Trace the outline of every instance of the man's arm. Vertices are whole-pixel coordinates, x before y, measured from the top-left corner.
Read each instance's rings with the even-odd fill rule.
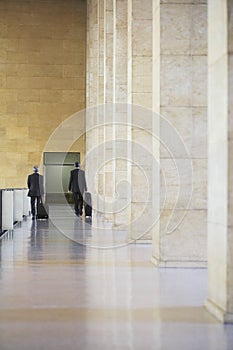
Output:
[[[71,191],[72,177],[72,173],[71,171],[70,176],[69,182],[68,191]]]
[[[84,176],[84,188],[86,192],[87,190],[87,186],[86,181],[85,172],[83,172]]]
[[[30,176],[29,174],[27,181],[27,184],[29,190],[30,188]]]
[[[44,177],[41,175],[39,175],[39,181],[40,193],[42,197],[44,194]]]

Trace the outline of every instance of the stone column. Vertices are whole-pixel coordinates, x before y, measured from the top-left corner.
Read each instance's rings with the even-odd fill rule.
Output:
[[[152,65],[152,0],[141,1],[137,0],[89,0],[88,4],[87,81],[87,107],[99,106],[102,102],[105,106],[103,110],[93,114],[87,113],[87,129],[94,126],[94,130],[87,132],[87,159],[91,160],[90,165],[91,172],[94,163],[91,154],[88,150],[92,151],[93,143],[100,149],[96,153],[98,166],[96,191],[103,200],[98,203],[99,210],[103,213],[105,218],[111,219],[115,226],[124,226],[128,228],[128,223],[133,223],[129,230],[131,238],[136,239],[144,232],[145,224],[152,219],[153,215],[151,207],[152,197],[151,185],[152,181],[152,121]],[[148,205],[149,200],[149,210],[143,212],[143,208]],[[141,107],[135,108],[129,107],[130,103]],[[147,238],[151,238],[151,231],[147,234]],[[144,147],[147,151],[141,152]],[[147,113],[142,107],[147,108]],[[113,215],[109,215],[112,211]]]
[[[94,162],[91,156],[89,156],[91,169],[94,164],[98,163],[97,172],[94,191],[98,194],[98,203],[96,203],[99,212],[103,215],[105,219],[111,220],[114,225],[119,225],[127,219],[129,216],[120,210],[118,193],[125,196],[123,192],[119,189],[120,183],[125,181],[129,182],[129,168],[127,162],[128,151],[127,146],[127,141],[130,137],[127,124],[128,119],[127,108],[121,108],[115,104],[123,103],[127,104],[128,80],[127,82],[128,53],[127,48],[128,36],[127,32],[128,8],[128,2],[125,0],[89,0],[88,5],[88,14],[89,18],[87,30],[88,34],[87,46],[88,50],[87,57],[87,68],[88,72],[87,87],[87,106],[90,107],[94,106],[96,116],[90,117],[91,111],[87,116],[87,145],[89,141],[87,149],[91,149],[91,145],[95,144],[97,151],[94,153],[95,157]],[[122,140],[126,141],[123,146],[118,140]],[[90,131],[90,126],[94,128],[94,132]],[[93,83],[92,75],[97,80]],[[93,92],[94,98],[90,96]]]
[[[153,133],[152,148],[155,159],[157,159],[157,166],[154,162],[153,169],[153,175],[152,198],[153,212],[155,216],[155,224],[153,228],[152,237],[152,261],[157,265],[159,260],[160,254],[160,185],[159,187],[160,181],[160,121],[159,115],[160,111],[160,2],[160,0],[153,1],[153,15],[152,19],[153,37],[153,77],[153,106],[154,116],[152,126]]]
[[[93,207],[98,210],[100,205],[97,201],[99,192],[102,193],[101,182],[99,178],[100,176],[97,170],[98,168],[99,154],[98,149],[95,149],[98,145],[101,134],[100,130],[98,126],[99,120],[99,116],[96,109],[94,107],[99,104],[103,97],[103,68],[101,64],[103,61],[103,25],[102,5],[105,0],[87,0],[87,43],[86,64],[87,66],[86,81],[86,158],[85,166],[88,186],[88,190],[92,193]]]
[[[116,201],[113,209],[114,213],[113,221],[115,227],[126,227],[129,223],[131,212],[131,195],[130,191],[131,171],[131,166],[130,162],[131,156],[131,117],[127,107],[129,86],[128,74],[129,70],[128,57],[130,52],[128,43],[129,37],[128,28],[129,24],[128,20],[129,6],[129,0],[115,0],[114,40],[114,69],[115,75],[114,82],[115,86],[114,95],[115,107],[114,112],[115,145],[114,143],[115,160],[114,164],[115,180],[115,195]]]
[[[208,50],[209,71],[208,92],[209,162],[208,191],[208,299],[206,303],[207,309],[223,322],[229,322],[233,323],[233,261],[232,257],[233,247],[233,141],[233,38],[233,4],[231,0],[216,0],[208,2],[208,17],[209,21],[208,34],[209,45]]]
[[[153,21],[154,33],[153,41],[154,47],[154,87],[153,91],[154,109],[160,113],[160,129],[158,134],[160,139],[160,184],[159,189],[161,221],[158,235],[158,229],[154,231],[153,260],[161,266],[206,266],[206,247],[207,189],[207,83],[207,6],[205,1],[199,2],[184,0],[178,2],[168,1],[154,1]]]
[[[131,26],[131,66],[131,101],[133,106],[131,119],[132,127],[132,142],[131,189],[131,238],[139,241],[151,240],[153,227],[154,216],[152,203],[153,163],[152,137],[153,131],[152,127],[153,121],[153,116],[152,109],[153,105],[152,98],[152,54],[152,0],[147,0],[143,1],[137,0],[131,0],[131,7],[130,20]]]
[[[100,169],[103,173],[103,187],[104,203],[103,214],[105,219],[112,220],[112,206],[115,190],[114,156],[114,140],[115,136],[114,115],[111,107],[110,110],[106,107],[104,109],[103,142],[103,154],[102,165]],[[105,21],[104,30],[104,103],[112,105],[114,102],[114,96],[115,86],[114,82],[115,78],[114,55],[115,54],[114,47],[114,20],[115,15],[114,0],[105,0],[104,5],[104,23]]]

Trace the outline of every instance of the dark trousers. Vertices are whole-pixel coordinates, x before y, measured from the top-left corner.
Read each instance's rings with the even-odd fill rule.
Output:
[[[38,208],[41,198],[40,196],[32,196],[31,199],[31,210],[32,216],[36,216],[37,212],[38,212]]]
[[[73,192],[74,203],[74,207],[76,215],[82,215],[83,205],[83,197],[81,193],[77,192]]]

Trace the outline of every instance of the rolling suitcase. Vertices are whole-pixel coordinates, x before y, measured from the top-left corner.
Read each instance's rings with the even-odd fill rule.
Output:
[[[45,203],[44,203],[41,201],[38,206],[37,219],[48,219],[49,217],[49,212],[48,205]]]
[[[91,218],[92,216],[92,199],[91,194],[90,192],[86,192],[85,194],[84,201],[84,207],[85,217],[87,218]]]

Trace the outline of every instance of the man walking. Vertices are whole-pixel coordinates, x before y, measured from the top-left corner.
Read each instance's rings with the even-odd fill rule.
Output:
[[[68,190],[73,192],[74,204],[75,214],[78,216],[82,216],[83,204],[83,197],[84,193],[87,189],[86,181],[85,177],[85,173],[84,171],[80,169],[80,165],[77,161],[75,164],[75,169],[70,172],[70,177]]]
[[[33,171],[34,173],[29,175],[28,178],[27,183],[29,191],[28,192],[28,196],[31,197],[31,206],[32,220],[36,220],[36,214],[38,211],[39,204],[41,200],[41,198],[44,194],[43,176],[39,174],[39,170],[38,166],[33,166]]]

